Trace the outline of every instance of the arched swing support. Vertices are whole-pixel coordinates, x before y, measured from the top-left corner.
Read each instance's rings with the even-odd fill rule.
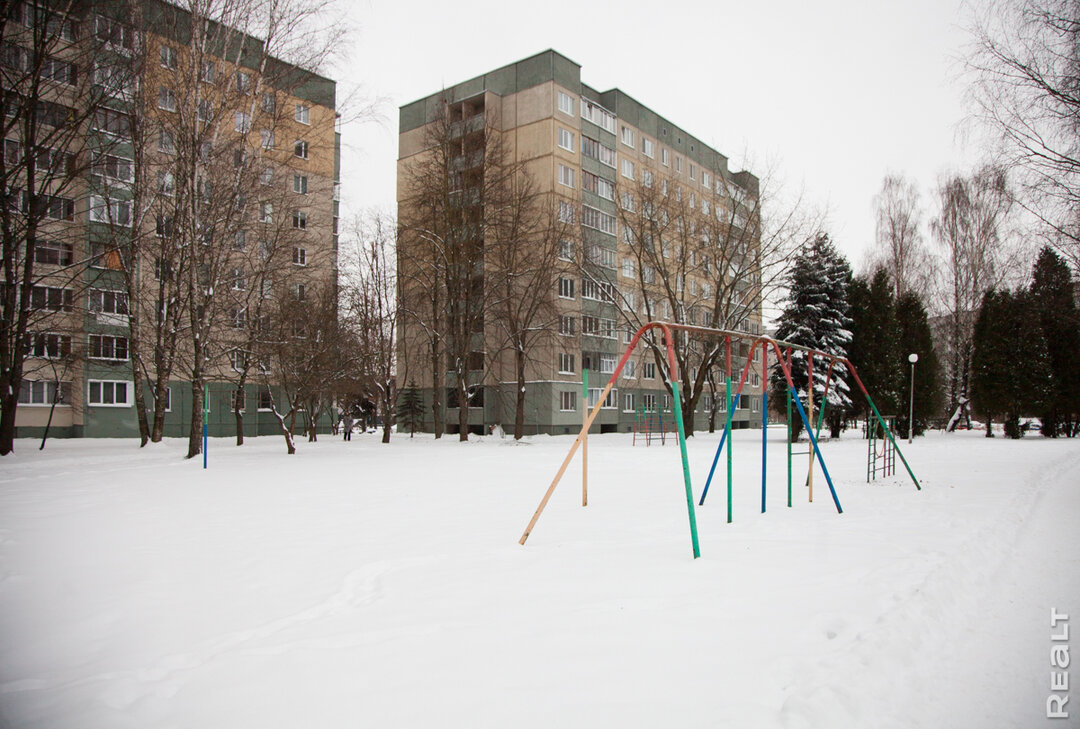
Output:
[[[746,381],[754,349],[760,345],[766,353],[770,347],[774,352],[787,382],[789,392],[811,440],[811,444],[824,473],[838,511],[842,511],[810,422],[797,396],[791,374],[790,359],[785,359],[781,350],[805,352],[811,357],[821,357],[830,362],[842,364],[847,367],[896,450],[917,488],[921,488],[890,430],[878,411],[851,363],[847,359],[791,343],[736,331],[662,322],[649,322],[637,330],[589,414],[521,537],[518,543],[524,545],[534,528],[553,493],[600,411],[603,403],[619,378],[626,364],[647,331],[656,329],[661,332],[668,362],[668,381],[671,387],[674,405],[674,417],[677,429],[694,559],[700,556],[700,550],[679,387],[679,372],[674,350],[674,331],[680,331],[703,337],[733,339],[752,342],[738,388],[734,393],[728,388],[728,407],[736,400]],[[729,436],[730,425],[726,425],[721,444]]]

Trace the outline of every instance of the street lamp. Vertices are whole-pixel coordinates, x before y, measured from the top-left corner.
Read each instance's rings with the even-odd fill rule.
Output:
[[[911,364],[911,381],[910,394],[909,417],[909,444],[912,444],[913,430],[913,411],[914,389],[914,378],[915,364],[918,360],[918,354],[912,353],[908,355],[908,360]]]

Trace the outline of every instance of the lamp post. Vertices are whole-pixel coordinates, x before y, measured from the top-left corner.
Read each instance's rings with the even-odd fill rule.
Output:
[[[915,364],[918,360],[918,354],[912,353],[908,355],[908,360],[911,364],[911,382],[910,393],[909,416],[909,444],[912,444],[913,432],[913,411],[914,389],[914,378]]]

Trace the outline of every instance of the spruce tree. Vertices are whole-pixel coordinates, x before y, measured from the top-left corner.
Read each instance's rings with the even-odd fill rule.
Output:
[[[1070,437],[1076,435],[1080,413],[1080,317],[1073,295],[1070,270],[1066,262],[1049,247],[1044,246],[1034,267],[1031,294],[1032,301],[1049,359],[1050,379],[1050,394],[1041,413],[1042,435],[1056,438],[1060,433]]]
[[[787,277],[788,297],[786,305],[778,320],[777,339],[843,357],[847,356],[851,337],[848,292],[852,276],[848,262],[834,247],[826,233],[820,233],[806,244],[794,259]],[[844,412],[850,405],[847,381],[834,375],[828,396],[831,429],[834,437],[838,436]],[[791,358],[791,374],[796,391],[805,409],[807,404],[808,372],[806,352],[794,351]],[[827,361],[815,358],[813,386],[815,409],[820,407],[828,368]],[[771,399],[778,405],[783,402],[788,388],[782,369],[777,363],[771,375]],[[794,417],[792,439],[797,438],[802,428],[801,419]]]
[[[905,368],[898,367],[900,356],[900,333],[890,277],[884,268],[878,268],[869,280],[863,277],[857,278],[852,284],[849,298],[852,322],[852,341],[849,350],[849,357],[869,395],[883,415],[899,415]],[[872,416],[872,410],[865,398],[856,398],[852,410],[868,420]]]
[[[424,409],[421,396],[416,387],[415,382],[410,382],[409,387],[402,393],[397,411],[398,425],[408,429],[412,438],[418,427],[422,427]]]
[[[1000,415],[1004,421],[1006,436],[1020,438],[1019,418],[1023,414],[1044,407],[1050,396],[1050,377],[1049,358],[1040,327],[1032,325],[1030,315],[1031,295],[1023,290],[1017,293],[990,291],[985,294],[976,320],[973,339],[972,402],[975,409],[987,418],[986,435],[991,438],[993,417]]]

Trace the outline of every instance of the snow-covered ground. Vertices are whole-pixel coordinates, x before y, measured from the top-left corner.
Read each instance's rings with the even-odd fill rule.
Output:
[[[1050,678],[1051,608],[1070,614],[1074,636],[1080,628],[1080,441],[984,439],[981,433],[933,434],[902,447],[924,488],[917,492],[900,465],[896,477],[865,484],[865,443],[854,436],[823,446],[845,513],[837,514],[818,470],[813,503],[806,503],[805,456],[797,458],[794,508],[787,508],[783,431],[770,430],[768,514],[760,514],[760,431],[738,431],[735,440],[735,522],[727,525],[723,460],[705,506],[697,510],[703,558],[693,560],[677,446],[633,447],[627,434],[590,438],[589,506],[581,508],[581,461],[574,461],[524,548],[516,543],[571,443],[570,437],[458,442],[396,436],[388,447],[369,434],[305,444],[290,458],[278,438],[252,439],[242,448],[211,440],[209,466],[183,459],[181,441],[140,450],[130,441],[51,441],[42,453],[28,440],[0,464],[0,727],[67,729],[298,727],[1025,727],[1080,726],[1080,669],[1073,670],[1069,721],[1045,719]],[[718,435],[700,434],[689,443],[695,495],[700,494]]]

